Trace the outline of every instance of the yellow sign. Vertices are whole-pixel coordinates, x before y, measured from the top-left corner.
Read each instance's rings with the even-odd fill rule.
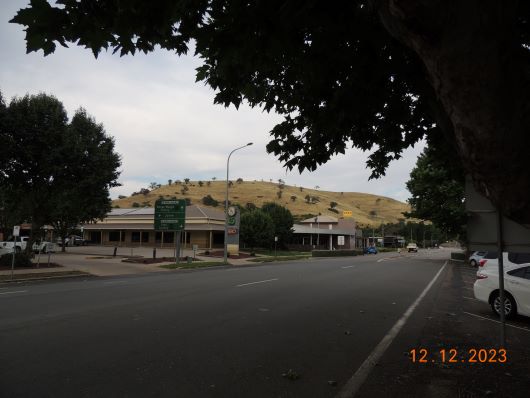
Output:
[[[353,214],[351,210],[347,210],[343,211],[343,217],[352,217]]]

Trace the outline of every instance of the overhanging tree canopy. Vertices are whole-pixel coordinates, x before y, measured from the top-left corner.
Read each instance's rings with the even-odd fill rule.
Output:
[[[407,0],[339,1],[332,4],[320,1],[278,0],[252,2],[211,0],[146,2],[142,0],[93,2],[89,0],[60,0],[56,8],[41,0],[32,0],[30,7],[20,10],[12,21],[26,26],[27,51],[43,50],[46,55],[54,52],[56,44],[76,43],[92,50],[96,56],[101,50],[110,49],[123,55],[153,51],[156,46],[184,54],[192,41],[204,64],[197,71],[197,80],[204,81],[216,90],[215,102],[238,107],[243,100],[283,115],[285,120],[272,130],[272,139],[267,148],[289,167],[312,170],[350,146],[373,151],[368,161],[374,178],[382,175],[390,161],[399,157],[402,151],[425,136],[457,151],[465,169],[471,175],[476,186],[510,217],[524,223],[530,223],[530,170],[527,166],[528,129],[530,122],[528,109],[529,16],[530,2],[471,0],[451,2],[440,0]]]

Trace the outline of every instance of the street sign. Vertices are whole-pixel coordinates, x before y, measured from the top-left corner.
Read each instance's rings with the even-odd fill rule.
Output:
[[[344,210],[343,213],[343,217],[352,217],[353,213],[351,210]]]
[[[155,204],[154,229],[158,231],[183,231],[185,226],[186,201],[183,199],[174,199],[168,200],[162,199],[158,199]]]
[[[345,241],[344,236],[339,236],[337,237],[338,243],[337,241],[338,245],[343,246]]]
[[[13,236],[16,237],[20,236],[20,226],[14,226],[13,229]]]

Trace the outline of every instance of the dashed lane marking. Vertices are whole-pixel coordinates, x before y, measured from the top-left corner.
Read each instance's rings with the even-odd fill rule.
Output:
[[[247,283],[236,285],[236,287],[242,287],[257,284],[266,283],[279,280],[277,279],[279,278],[275,278],[271,279],[259,281]]]
[[[14,294],[17,293],[24,293],[28,291],[26,290],[22,290],[20,291],[13,291],[1,292],[0,295]]]

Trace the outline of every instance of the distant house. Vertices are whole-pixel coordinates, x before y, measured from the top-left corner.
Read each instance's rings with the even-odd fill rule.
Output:
[[[293,249],[307,250],[316,249],[326,250],[349,249],[360,247],[360,241],[356,236],[356,222],[352,219],[338,219],[334,217],[321,215],[315,217],[309,218],[293,225],[293,237],[289,247]]]
[[[90,242],[96,244],[118,246],[139,246],[162,247],[172,247],[175,242],[175,232],[154,231],[154,208],[118,208],[113,210],[101,221],[84,225],[84,238]],[[186,206],[185,230],[180,237],[184,248],[189,248],[193,245],[198,245],[200,249],[222,248],[224,240],[224,229],[225,217],[223,212],[195,205]]]

